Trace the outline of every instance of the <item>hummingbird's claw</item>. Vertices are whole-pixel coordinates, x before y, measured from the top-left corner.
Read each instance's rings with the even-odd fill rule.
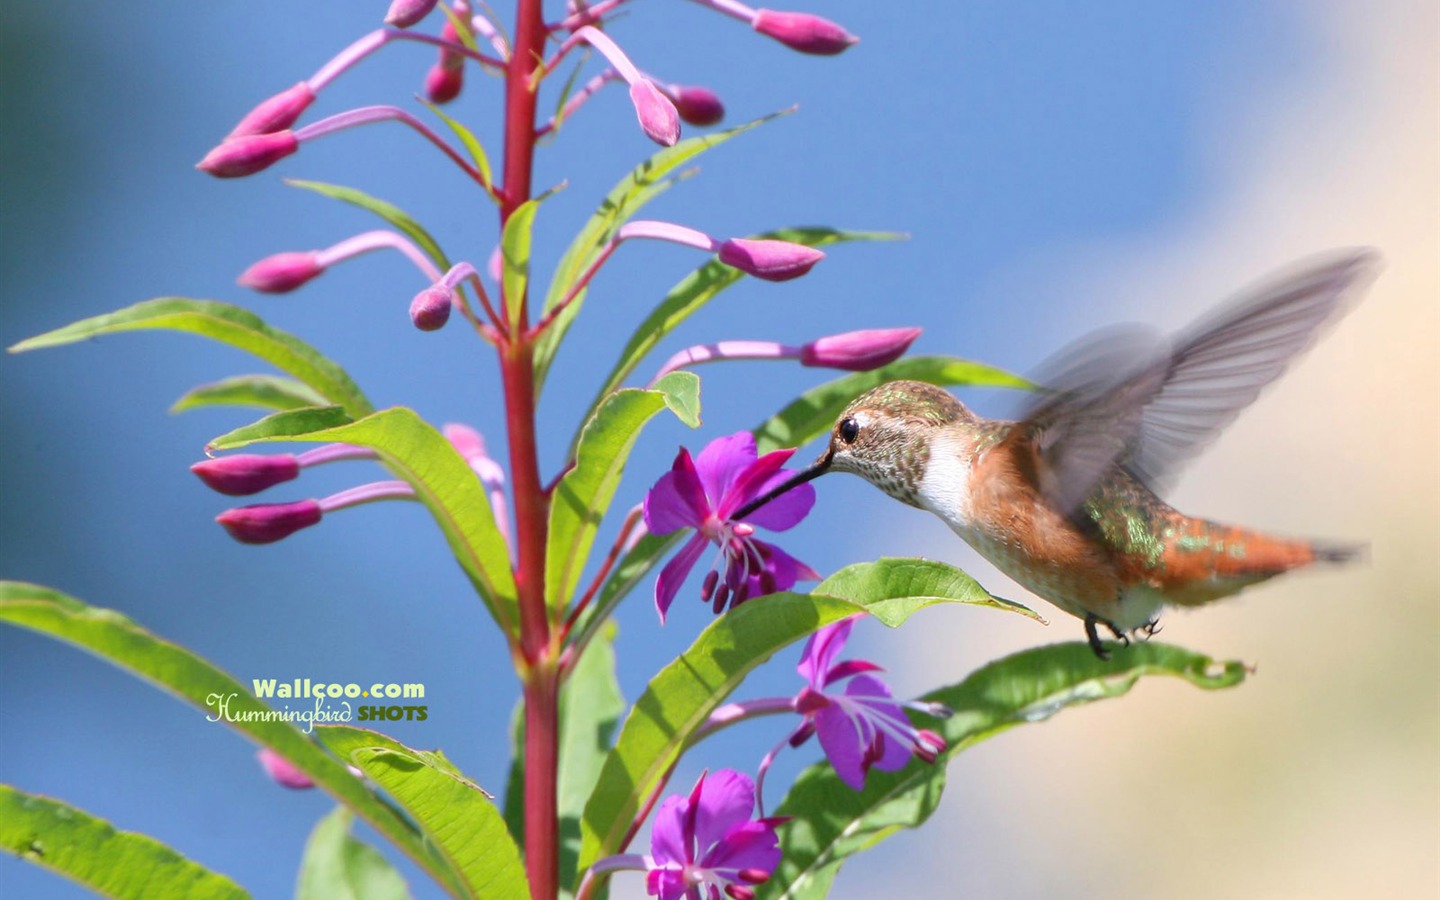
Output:
[[[1111,656],[1110,651],[1106,650],[1099,636],[1097,626],[1102,621],[1094,613],[1088,613],[1085,618],[1084,623],[1085,630],[1090,648],[1101,661],[1108,661]],[[1106,622],[1107,627],[1114,631],[1113,626]]]
[[[1158,617],[1143,624],[1136,629],[1136,633],[1140,635],[1142,639],[1147,641],[1162,630]]]

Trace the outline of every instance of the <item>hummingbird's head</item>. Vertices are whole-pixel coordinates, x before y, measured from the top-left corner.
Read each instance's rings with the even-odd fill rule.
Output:
[[[959,421],[974,422],[974,415],[944,389],[918,381],[891,381],[872,389],[853,400],[835,421],[826,451],[809,467],[736,511],[733,518],[740,519],[792,488],[833,470],[860,475],[893,497],[913,506],[919,506],[919,491],[925,475],[931,440],[935,430]]]
[[[932,384],[914,381],[892,381],[874,388],[853,400],[840,415],[831,431],[829,445],[816,464],[831,470],[854,473],[866,479],[894,498],[911,505],[918,505],[919,489],[925,475],[931,440],[935,430],[959,421],[973,419],[972,414],[948,392]]]

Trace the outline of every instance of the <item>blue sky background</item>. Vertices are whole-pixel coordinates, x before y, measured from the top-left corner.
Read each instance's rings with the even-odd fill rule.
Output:
[[[1435,390],[1436,86],[1433,58],[1405,67],[1437,32],[1435,9],[1419,3],[1340,5],[1270,2],[812,3],[863,39],[838,59],[802,57],[694,4],[641,2],[611,31],[641,67],[664,79],[713,87],[738,123],[798,102],[799,112],[727,144],[646,212],[724,236],[797,223],[907,231],[908,242],[835,247],[809,277],[783,286],[745,280],[692,319],[654,355],[728,337],[800,341],[862,326],[923,325],[917,352],[963,355],[1024,372],[1085,330],[1129,318],[1177,328],[1250,279],[1327,246],[1378,242],[1391,259],[1391,303],[1370,302],[1301,373],[1314,384],[1254,413],[1183,490],[1200,512],[1296,532],[1375,539],[1371,574],[1339,575],[1329,599],[1283,598],[1180,621],[1165,638],[1221,655],[1276,660],[1270,682],[1191,706],[1184,687],[1154,688],[1145,719],[1086,709],[959,757],[935,827],[895,838],[846,872],[834,896],[951,896],[961,882],[976,896],[1183,896],[1185,891],[1320,896],[1367,872],[1401,893],[1437,884],[1437,581],[1433,565]],[[0,345],[156,295],[238,301],[341,361],[378,406],[411,405],[433,422],[468,421],[503,446],[494,358],[460,326],[421,335],[405,319],[419,277],[396,256],[379,253],[343,266],[288,297],[248,296],[233,280],[252,261],[276,251],[320,247],[375,226],[363,212],[282,185],[283,176],[350,184],[401,205],[428,225],[452,256],[482,264],[497,239],[490,205],[413,133],[386,124],[315,142],[267,174],[217,182],[190,169],[254,102],[302,78],[379,21],[384,3],[20,5],[0,36]],[[402,503],[365,506],[271,547],[241,547],[210,521],[229,504],[186,473],[208,439],[248,420],[243,411],[165,412],[189,386],[258,368],[236,351],[177,334],[135,334],[0,361],[0,576],[52,585],[95,605],[113,607],[239,676],[426,683],[430,720],[393,726],[399,740],[443,750],[483,786],[502,787],[514,681],[506,653],[422,507]],[[289,895],[305,835],[330,801],[270,785],[243,739],[108,664],[29,632],[0,629],[0,780],[69,801],[126,829],[151,834],[267,898]],[[598,378],[650,305],[702,259],[676,246],[627,246],[598,279],[542,399],[544,463],[553,471]],[[596,98],[540,154],[536,185],[569,181],[537,223],[537,269],[544,273],[604,192],[649,151],[622,90]],[[944,557],[1004,587],[945,531],[853,479],[822,480],[816,511],[785,545],[823,572],[888,553]],[[635,502],[676,451],[751,425],[828,375],[779,363],[705,368],[702,431],[657,419],[636,449],[615,508]],[[1080,636],[1078,623],[980,625],[986,612],[939,610],[914,644],[872,625],[856,641],[913,692],[952,680],[1005,651]],[[645,587],[619,613],[623,687],[629,698],[709,620],[702,606],[683,602],[662,631]],[[412,104],[434,51],[399,44],[360,65],[328,89],[306,120],[370,103]],[[702,766],[751,769],[776,735],[759,725],[722,736],[675,779],[687,785]],[[474,72],[451,112],[470,122],[498,157],[499,83]],[[7,858],[0,866],[7,897],[84,896],[50,874]],[[308,472],[274,499],[322,496],[371,476],[362,464]],[[1347,600],[1384,593],[1384,641],[1357,630]],[[793,691],[793,651],[741,692],[747,697]],[[1305,661],[1373,675],[1330,687]],[[963,397],[993,415],[1008,409],[1006,397],[971,392]],[[1367,822],[1396,828],[1394,840],[1349,840]],[[1317,787],[1364,772],[1353,796]],[[1336,739],[1323,722],[1372,715]],[[1303,825],[1266,812],[1311,803]],[[815,756],[810,747],[783,763],[783,775]],[[639,895],[639,879],[619,880],[615,896]],[[1421,702],[1384,701],[1407,683]],[[1212,755],[1212,740],[1251,743]]]

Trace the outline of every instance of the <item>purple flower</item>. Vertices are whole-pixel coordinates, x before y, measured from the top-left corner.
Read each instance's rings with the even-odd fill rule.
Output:
[[[734,900],[747,900],[755,895],[750,885],[764,883],[782,858],[775,827],[787,820],[774,818],[751,819],[755,801],[755,785],[747,775],[731,770],[720,770],[711,775],[702,774],[689,796],[673,795],[662,801],[651,830],[651,853],[647,861],[646,892],[663,900],[719,900],[722,890]]]
[[[807,719],[788,741],[796,747],[818,732],[820,744],[837,775],[854,790],[863,790],[866,773],[872,768],[893,772],[906,766],[912,754],[932,764],[946,747],[944,739],[933,731],[915,728],[883,681],[869,673],[881,671],[879,666],[865,659],[835,662],[861,613],[815,632],[806,644],[797,671],[808,682],[795,699],[793,708]],[[936,704],[908,704],[932,715],[949,715],[949,711]],[[849,679],[843,691],[832,690],[837,682]]]
[[[655,590],[656,603],[662,622],[679,588],[709,542],[719,546],[724,571],[713,567],[703,583],[702,598],[713,603],[716,613],[758,595],[789,589],[799,580],[817,580],[820,575],[773,544],[754,538],[755,526],[781,532],[799,523],[814,505],[814,488],[807,484],[794,488],[752,513],[745,522],[732,520],[734,511],[784,481],[791,474],[781,468],[795,450],[777,450],[758,458],[754,437],[747,431],[713,440],[693,460],[687,448],[680,449],[672,467],[648,492],[643,503],[646,527],[654,534],[666,534],[689,527],[697,531],[660,573]]]

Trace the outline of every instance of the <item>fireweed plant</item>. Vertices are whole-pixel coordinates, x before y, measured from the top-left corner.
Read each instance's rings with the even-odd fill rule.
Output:
[[[902,327],[819,336],[799,346],[757,339],[699,342],[636,378],[651,351],[697,309],[745,276],[777,282],[803,277],[834,243],[890,236],[819,228],[784,228],[753,236],[713,236],[688,224],[638,216],[697,156],[761,123],[681,139],[681,129],[719,123],[724,106],[712,90],[663,81],[628,56],[619,40],[626,0],[572,1],[561,9],[519,0],[507,21],[482,3],[394,0],[382,27],[356,40],[311,76],[256,106],[198,164],[203,173],[228,179],[263,172],[316,140],[382,121],[414,130],[437,165],[457,167],[494,211],[495,230],[457,263],[401,209],[348,186],[292,182],[375,214],[381,226],[322,249],[279,253],[246,267],[239,284],[267,294],[294,291],[359,254],[394,250],[419,272],[408,316],[422,331],[464,327],[494,356],[504,396],[503,423],[434,426],[406,407],[376,410],[341,366],[242,308],[210,300],[158,298],[23,341],[13,351],[51,347],[121,330],[168,329],[196,333],[250,352],[278,372],[236,376],[193,389],[178,406],[261,406],[273,414],[214,439],[192,471],[219,495],[257,499],[220,513],[217,523],[243,544],[274,543],[358,504],[400,500],[424,504],[511,651],[521,695],[511,779],[502,805],[437,752],[343,723],[315,726],[313,735],[280,718],[230,675],[123,616],[37,585],[0,581],[0,618],[77,644],[211,712],[216,697],[228,698],[228,723],[260,747],[259,764],[279,786],[324,789],[340,803],[308,842],[299,882],[301,897],[406,897],[409,889],[383,856],[348,832],[358,816],[455,898],[597,898],[622,878],[665,900],[824,895],[846,859],[900,828],[920,825],[937,806],[950,756],[986,737],[1076,704],[1125,693],[1142,674],[1171,674],[1208,689],[1239,683],[1244,668],[1153,642],[1099,661],[1082,642],[1041,647],[990,664],[917,700],[895,699],[876,662],[841,657],[851,630],[866,617],[894,627],[925,606],[956,602],[1035,616],[1026,608],[991,596],[956,568],[913,558],[860,562],[825,577],[777,543],[816,503],[807,484],[743,517],[736,513],[784,479],[793,449],[825,434],[838,410],[860,392],[889,379],[1025,387],[1025,382],[978,363],[943,357],[902,357],[919,330]],[[603,268],[621,263],[628,240],[672,241],[711,257],[658,301],[595,390],[559,470],[540,471],[536,405],[551,364]],[[248,897],[237,883],[144,836],[125,832],[61,802],[0,785],[0,834],[7,849],[113,897]],[[605,89],[627,91],[640,131],[661,148],[620,180],[561,253],[545,286],[533,267],[532,226],[545,207],[531,180],[538,145]],[[814,388],[746,433],[700,436],[621,510],[608,547],[592,561],[592,550],[615,498],[628,455],[648,422],[665,412],[698,429],[701,363],[776,358],[849,372]],[[662,618],[682,596],[708,602],[718,617],[626,707],[619,694],[610,620],[618,604],[639,586]],[[309,118],[330,82],[397,40],[435,47],[420,109],[376,105]],[[798,52],[822,56],[850,51],[858,40],[839,25],[810,14],[753,9],[735,0],[696,1]],[[732,700],[748,673],[775,653],[804,640],[793,696]],[[704,738],[746,719],[766,737],[744,771],[707,765]],[[463,91],[504,90],[501,130],[465,125],[437,109]],[[304,497],[305,469],[358,461],[382,474],[325,498]],[[784,789],[764,780],[779,752],[818,747],[824,756]],[[704,772],[691,787],[669,783],[683,755]],[[256,452],[270,442],[318,444],[296,454]]]

